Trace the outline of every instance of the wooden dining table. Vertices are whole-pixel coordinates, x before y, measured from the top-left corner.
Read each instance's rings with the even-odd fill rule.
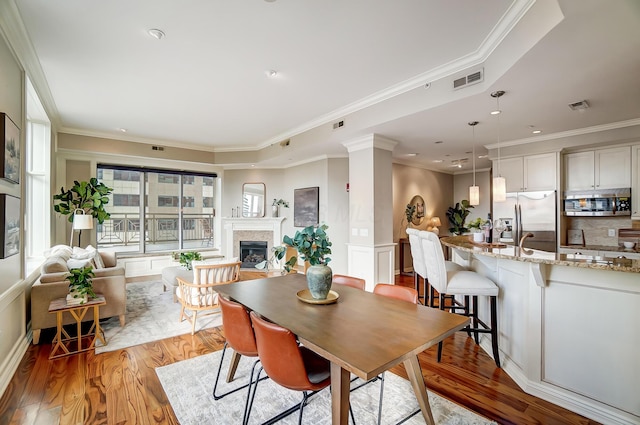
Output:
[[[468,318],[424,306],[397,300],[342,285],[333,285],[332,290],[338,294],[337,302],[330,304],[311,304],[298,300],[297,293],[307,288],[306,277],[300,273],[282,276],[227,284],[215,288],[218,293],[245,306],[271,321],[294,332],[302,344],[331,362],[332,424],[348,425],[350,374],[352,373],[365,380],[370,380],[386,370],[402,362],[405,368],[423,415],[427,424],[434,424],[423,377],[417,355],[470,323]]]

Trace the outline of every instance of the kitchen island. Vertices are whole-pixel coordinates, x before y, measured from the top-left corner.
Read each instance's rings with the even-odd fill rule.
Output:
[[[640,260],[621,258],[591,257],[578,254],[562,254],[512,247],[491,247],[473,243],[466,235],[441,239],[443,244],[452,250],[452,259],[493,280],[500,288],[498,305],[499,327],[499,345],[504,369],[524,391],[605,424],[640,424]],[[480,304],[480,315],[483,320],[489,318],[488,303]],[[489,337],[481,339],[481,345],[487,353],[491,353]]]

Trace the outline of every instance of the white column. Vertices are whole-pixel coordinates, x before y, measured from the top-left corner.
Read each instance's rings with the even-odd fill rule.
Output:
[[[349,222],[350,234],[348,248],[348,274],[366,279],[366,289],[372,291],[376,283],[394,283],[394,265],[395,245],[393,241],[392,152],[397,142],[372,134],[344,143],[349,153],[349,209],[350,213]]]

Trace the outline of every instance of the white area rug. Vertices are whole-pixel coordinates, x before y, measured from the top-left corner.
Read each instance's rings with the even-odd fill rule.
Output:
[[[219,361],[222,351],[218,351],[191,359],[156,368],[156,372],[173,409],[181,425],[191,425],[208,423],[231,424],[241,423],[246,393],[246,388],[216,401],[211,397]],[[302,396],[300,392],[290,391],[268,380],[259,383],[249,423],[253,425],[261,423],[292,406],[300,403]],[[382,425],[395,423],[418,409],[418,404],[409,382],[387,371],[386,375],[383,404]],[[429,391],[429,398],[435,422],[440,425],[485,424],[496,424]],[[379,381],[369,384],[351,393],[350,398],[357,425],[376,424],[379,398]],[[304,410],[303,424],[331,424],[331,403],[329,390],[325,389],[311,398]],[[254,359],[242,357],[235,380],[227,385],[225,379],[232,350],[227,350],[218,389],[220,393],[246,383]],[[297,424],[298,411],[279,422],[279,424]],[[425,423],[421,413],[404,422],[413,425]]]
[[[100,323],[106,334],[107,346],[97,346],[95,350],[96,354],[120,349],[183,334],[191,333],[191,324],[186,321],[180,322],[180,303],[174,303],[172,291],[163,292],[163,286],[161,281],[127,283],[127,303],[126,324],[124,328],[120,327],[118,317],[113,317]],[[220,313],[197,318],[196,331],[211,327],[220,326],[222,322]]]

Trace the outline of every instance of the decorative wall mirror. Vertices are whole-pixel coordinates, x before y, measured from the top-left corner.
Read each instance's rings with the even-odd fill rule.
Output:
[[[411,223],[415,225],[419,225],[423,222],[425,215],[425,202],[423,198],[419,195],[415,195],[410,201],[410,205],[415,206],[415,212],[411,221]]]
[[[264,217],[266,204],[265,201],[266,188],[264,183],[244,183],[242,190],[242,217]]]

